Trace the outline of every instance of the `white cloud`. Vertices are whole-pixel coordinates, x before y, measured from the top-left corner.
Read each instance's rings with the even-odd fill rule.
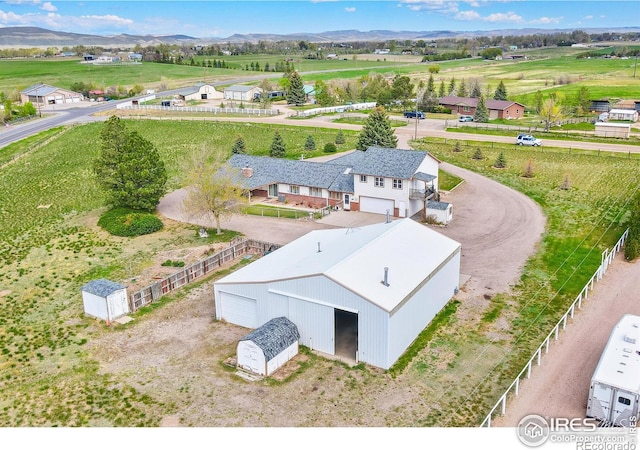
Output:
[[[42,10],[51,12],[56,11],[57,11],[57,8],[50,2],[45,2],[41,7]]]
[[[481,18],[480,14],[475,11],[471,10],[467,10],[469,11],[461,11],[456,14],[455,17],[458,20],[469,21],[480,20]]]
[[[352,13],[356,11],[356,8],[354,7],[345,7],[344,10],[349,13]]]
[[[591,20],[595,17],[593,15],[589,15],[587,17],[586,15],[583,19],[587,20]]]
[[[482,18],[482,20],[488,22],[511,23],[520,23],[524,21],[521,16],[513,12],[509,12],[505,13],[494,13]]]
[[[531,22],[529,23],[536,24],[556,24],[560,23],[563,18],[564,17],[541,17],[541,18],[529,21]]]
[[[98,22],[102,26],[109,26],[113,25],[118,26],[128,26],[134,24],[133,20],[124,18],[114,15],[90,15],[86,16],[80,16],[80,20],[89,20]]]
[[[455,13],[459,10],[457,1],[445,0],[400,0],[400,3],[405,4],[410,10],[417,11],[421,11],[423,10],[451,14]]]
[[[20,15],[12,12],[7,12],[0,10],[0,26],[35,26],[58,30],[67,30],[71,29],[89,32],[114,26],[119,27],[128,27],[134,24],[133,20],[113,15],[73,16],[66,16],[53,12],[48,12],[47,14],[33,13]]]

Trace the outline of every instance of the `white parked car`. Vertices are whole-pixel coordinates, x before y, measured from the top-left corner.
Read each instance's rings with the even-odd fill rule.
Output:
[[[527,134],[520,134],[517,138],[516,143],[517,145],[538,146],[542,145],[542,140],[538,139],[531,135]]]

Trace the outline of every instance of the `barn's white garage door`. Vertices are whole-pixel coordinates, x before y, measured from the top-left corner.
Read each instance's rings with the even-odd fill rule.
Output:
[[[393,217],[394,211],[394,201],[392,200],[369,197],[360,196],[360,211],[365,212],[375,213],[382,214],[386,214],[388,209]]]
[[[231,294],[230,293],[220,292],[221,318],[228,322],[249,328],[257,328],[257,307],[256,300]]]

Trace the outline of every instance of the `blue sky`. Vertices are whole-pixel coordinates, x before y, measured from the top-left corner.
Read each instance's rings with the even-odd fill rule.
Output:
[[[236,33],[269,33],[286,34],[300,32],[316,32],[353,29],[363,31],[376,30],[431,31],[435,30],[458,31],[535,28],[552,29],[569,29],[593,27],[609,27],[640,26],[640,0],[606,1],[584,0],[554,1],[499,0],[495,1],[477,0],[406,0],[386,1],[306,0],[276,1],[255,0],[217,1],[148,1],[38,0],[0,0],[0,27],[21,26],[36,26],[61,31],[104,35],[124,33],[135,34],[184,34],[201,38],[211,37],[224,38]]]

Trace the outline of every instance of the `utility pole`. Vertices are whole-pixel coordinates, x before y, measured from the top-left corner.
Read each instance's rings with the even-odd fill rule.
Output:
[[[418,104],[420,100],[421,102],[423,95],[424,97],[425,89],[421,89],[417,94],[416,96],[415,107],[415,123],[414,140],[417,140],[417,130],[419,118],[418,111]]]

